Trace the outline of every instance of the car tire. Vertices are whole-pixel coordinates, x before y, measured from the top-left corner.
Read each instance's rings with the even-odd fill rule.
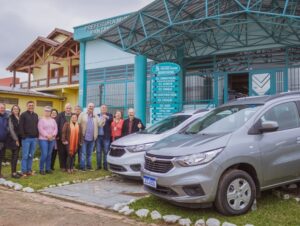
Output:
[[[251,176],[246,172],[241,170],[233,169],[235,170],[230,170],[224,174],[221,178],[219,182],[216,198],[214,204],[216,208],[221,214],[226,215],[239,215],[244,214],[249,211],[256,197],[256,187],[254,182]]]

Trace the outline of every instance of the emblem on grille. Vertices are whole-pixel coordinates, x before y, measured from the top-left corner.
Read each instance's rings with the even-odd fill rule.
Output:
[[[154,162],[158,159],[156,157],[147,157],[153,162]]]

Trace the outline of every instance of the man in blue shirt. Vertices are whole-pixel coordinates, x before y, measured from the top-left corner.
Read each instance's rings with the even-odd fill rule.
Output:
[[[97,168],[99,171],[102,167],[102,157],[103,159],[103,166],[104,170],[107,170],[107,155],[109,151],[110,147],[111,139],[111,124],[113,120],[113,118],[112,114],[108,113],[108,110],[106,105],[102,105],[100,108],[100,114],[98,115],[100,120],[103,124],[99,127],[98,131],[97,146]]]

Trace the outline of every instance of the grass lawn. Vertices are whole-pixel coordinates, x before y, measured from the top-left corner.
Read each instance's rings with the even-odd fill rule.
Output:
[[[102,170],[92,171],[87,171],[85,172],[77,171],[72,174],[69,174],[65,172],[61,172],[59,168],[58,155],[56,159],[55,170],[53,174],[39,175],[39,161],[33,161],[33,169],[37,173],[34,176],[18,179],[11,178],[11,166],[2,166],[2,172],[8,181],[9,180],[19,183],[25,187],[30,187],[36,190],[38,190],[48,186],[68,181],[72,182],[74,180],[86,180],[90,178],[96,178],[106,176],[111,174],[107,171]],[[96,166],[96,156],[93,152],[92,161],[92,166],[95,170]],[[17,170],[20,171],[20,164],[18,164]]]
[[[282,200],[272,195],[270,191],[262,193],[262,198],[258,199],[257,208],[259,208],[255,211],[250,211],[248,214],[240,216],[230,217],[223,216],[217,213],[213,208],[203,209],[191,209],[178,207],[168,203],[153,196],[141,199],[132,204],[131,203],[131,208],[136,210],[144,208],[151,210],[149,211],[155,210],[159,211],[162,215],[171,214],[179,215],[183,218],[190,218],[194,222],[199,219],[207,219],[212,217],[218,219],[222,222],[226,221],[238,225],[252,224],[256,226],[293,226],[300,225],[300,204],[293,199],[289,200]],[[148,223],[153,222],[149,216],[146,220]]]

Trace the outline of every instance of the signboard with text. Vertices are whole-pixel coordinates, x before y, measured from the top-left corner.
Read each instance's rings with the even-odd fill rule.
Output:
[[[163,62],[165,63],[160,63],[153,66],[151,70],[152,74],[151,79],[151,122],[152,124],[165,118],[179,111],[180,110],[179,87],[179,79],[178,74],[181,70],[179,65],[174,63],[168,62]]]

